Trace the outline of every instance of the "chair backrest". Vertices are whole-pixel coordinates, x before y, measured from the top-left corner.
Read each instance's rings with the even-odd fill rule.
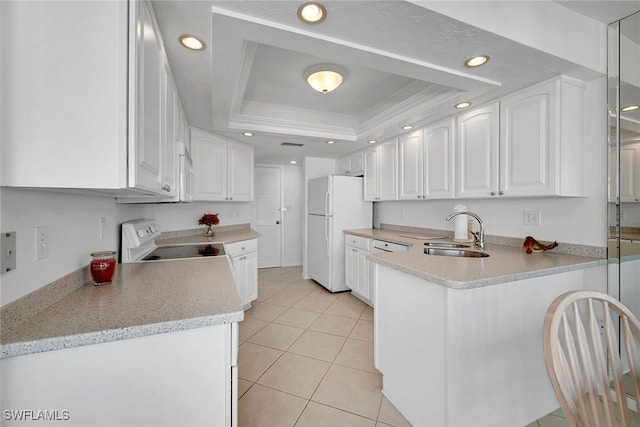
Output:
[[[544,350],[547,369],[556,395],[569,425],[578,427],[632,426],[625,392],[635,393],[636,399],[640,398],[640,324],[631,312],[617,300],[603,293],[584,291],[567,292],[555,299],[548,309],[544,325]],[[626,372],[631,376],[631,386],[622,379]]]

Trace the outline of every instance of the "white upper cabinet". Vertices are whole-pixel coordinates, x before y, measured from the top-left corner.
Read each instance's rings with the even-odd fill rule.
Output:
[[[497,195],[499,191],[498,186],[499,181],[498,166],[499,151],[498,123],[498,102],[485,106],[473,109],[457,117],[457,152],[456,195],[460,198],[477,198]]]
[[[398,186],[398,199],[441,199],[452,198],[454,194],[454,149],[455,119],[448,119],[402,136],[398,140],[399,175]]]
[[[495,197],[579,196],[583,194],[583,164],[582,141],[583,117],[583,84],[579,81],[563,76],[531,87],[500,99],[499,103],[495,103],[474,109],[458,117],[457,197],[464,198]]]
[[[8,186],[107,190],[120,195],[133,194],[154,194],[160,197],[169,196],[174,187],[175,174],[165,169],[173,160],[168,159],[171,141],[165,141],[165,53],[152,8],[146,1],[123,2],[6,2],[2,4],[3,23],[0,36],[3,41],[3,68],[2,83],[3,101],[2,184]]]
[[[393,139],[382,143],[373,149],[368,150],[364,152],[364,199],[367,201],[397,200],[398,183],[397,154],[397,140]]]
[[[212,201],[249,201],[254,199],[254,158],[253,147],[206,132],[191,128],[191,151],[193,162],[193,166],[198,182],[195,200]]]
[[[336,173],[339,175],[362,176],[364,173],[364,151],[357,151],[359,152],[352,153],[347,156],[340,158],[336,161]]]
[[[164,89],[163,93],[164,99],[164,107],[162,116],[164,124],[164,137],[161,139],[164,145],[162,151],[162,190],[172,197],[177,196],[177,144],[179,140],[178,131],[178,127],[177,106],[179,102],[177,92],[168,63],[165,62],[164,69]]]
[[[254,150],[252,146],[245,144],[229,140],[228,143],[228,195],[228,200],[233,201],[250,201],[254,199]]]
[[[582,196],[582,136],[583,84],[573,79],[563,77],[542,83],[505,97],[500,100],[500,194],[508,197],[527,196]]]

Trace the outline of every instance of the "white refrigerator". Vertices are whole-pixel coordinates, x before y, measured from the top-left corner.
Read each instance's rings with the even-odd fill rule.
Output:
[[[308,223],[307,227],[308,247],[307,265],[308,275],[314,280],[332,292],[344,291],[350,289],[345,286],[345,269],[344,240],[343,230],[348,229],[372,228],[372,202],[365,202],[363,191],[363,178],[337,175],[331,175],[308,180]]]

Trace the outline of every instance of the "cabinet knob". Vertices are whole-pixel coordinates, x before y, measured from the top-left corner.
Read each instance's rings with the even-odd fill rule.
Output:
[[[280,221],[276,221],[276,225],[279,225],[280,223]]]
[[[233,200],[232,196],[231,198],[230,196],[228,200]]]
[[[504,195],[504,191],[500,191],[499,194],[500,195]]]
[[[494,191],[493,191],[489,194],[492,196],[496,196],[497,193]]]
[[[167,184],[163,186],[162,189],[163,190],[166,192],[170,192],[171,191],[171,187]]]

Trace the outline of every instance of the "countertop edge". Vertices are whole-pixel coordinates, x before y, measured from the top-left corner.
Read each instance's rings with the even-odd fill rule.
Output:
[[[595,267],[608,264],[606,259],[598,259],[593,261],[531,271],[469,281],[453,281],[444,279],[441,277],[432,275],[426,272],[399,265],[395,262],[379,258],[370,255],[366,256],[369,260],[396,270],[412,275],[421,279],[427,280],[447,287],[451,289],[462,290],[472,289],[487,286],[539,277]]]
[[[97,344],[172,332],[176,332],[221,324],[239,322],[244,319],[244,311],[238,311],[208,316],[171,321],[153,324],[138,325],[115,329],[109,329],[92,332],[11,343],[0,345],[0,359],[24,355],[33,354]]]

